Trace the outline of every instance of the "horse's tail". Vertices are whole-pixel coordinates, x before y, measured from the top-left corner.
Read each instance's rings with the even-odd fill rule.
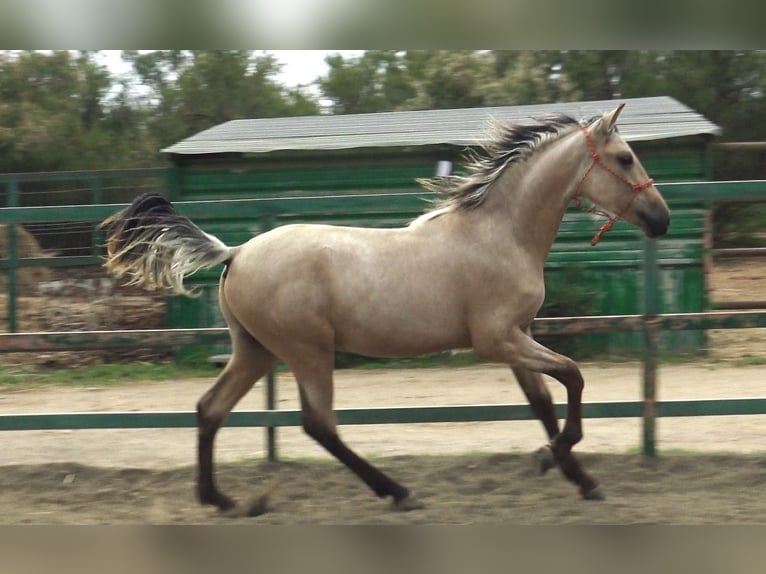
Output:
[[[234,249],[227,246],[219,239],[203,231],[189,219],[177,212],[169,201],[159,195],[145,193],[135,199],[131,205],[103,221],[100,226],[106,230],[107,257],[105,267],[109,272],[117,277],[128,276],[128,285],[137,285],[150,290],[161,289],[184,295],[195,295],[194,291],[186,289],[183,284],[184,277],[201,269],[209,268],[217,264],[227,262],[233,257]]]

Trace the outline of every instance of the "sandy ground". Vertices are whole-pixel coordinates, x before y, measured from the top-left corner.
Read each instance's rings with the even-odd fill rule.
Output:
[[[603,503],[584,502],[556,470],[540,478],[535,473],[528,454],[545,442],[539,422],[525,422],[352,426],[342,428],[347,443],[416,491],[428,507],[411,513],[391,513],[387,504],[375,498],[359,480],[303,435],[299,429],[279,429],[279,464],[265,463],[263,430],[223,428],[216,449],[221,487],[238,497],[250,495],[274,479],[279,483],[265,516],[233,519],[196,504],[194,497],[194,429],[5,432],[0,475],[0,523],[109,523],[226,523],[230,522],[351,524],[358,523],[502,523],[525,524],[591,523],[766,523],[766,497],[760,495],[766,482],[766,423],[763,416],[722,416],[659,420],[659,447],[669,453],[651,461],[636,453],[641,431],[638,419],[585,420],[586,437],[577,448],[586,466],[603,484],[609,498]],[[490,366],[445,369],[342,371],[337,373],[337,407],[523,402],[523,397],[505,367]],[[205,379],[111,387],[0,390],[1,413],[77,411],[190,410],[211,381]],[[661,366],[659,399],[670,399],[762,396],[766,367],[734,367],[717,364]],[[633,400],[640,398],[640,366],[628,365],[584,365],[586,401]],[[279,408],[296,408],[294,383],[288,374],[278,380]],[[265,400],[260,385],[237,408],[259,409]],[[564,401],[563,388],[549,380],[556,401]],[[673,453],[672,449],[700,451],[695,455]]]

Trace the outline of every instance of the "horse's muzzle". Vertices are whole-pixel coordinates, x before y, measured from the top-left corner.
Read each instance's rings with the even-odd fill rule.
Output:
[[[670,223],[670,214],[668,210],[663,208],[655,210],[647,209],[638,209],[637,211],[642,223],[642,227],[646,235],[651,238],[659,237],[666,234]]]

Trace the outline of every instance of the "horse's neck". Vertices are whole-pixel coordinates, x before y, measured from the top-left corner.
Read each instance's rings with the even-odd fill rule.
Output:
[[[578,138],[578,134],[572,133],[551,144],[529,159],[529,165],[519,167],[519,172],[508,171],[495,183],[496,187],[490,195],[493,199],[489,206],[490,217],[506,219],[500,224],[508,230],[514,243],[524,248],[544,262],[555,239],[566,209],[571,200],[570,193],[581,174],[585,154],[580,152],[584,144]]]

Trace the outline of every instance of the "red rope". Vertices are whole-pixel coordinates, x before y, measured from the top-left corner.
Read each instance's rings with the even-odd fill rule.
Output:
[[[580,127],[585,137],[588,148],[592,161],[588,168],[584,172],[575,189],[573,196],[573,200],[577,208],[585,212],[608,218],[591,240],[591,245],[595,246],[606,232],[610,231],[616,222],[623,217],[641,191],[652,186],[655,182],[651,178],[644,182],[640,183],[634,183],[624,176],[612,169],[602,161],[589,132],[586,127]],[[585,181],[593,169],[597,164],[609,173],[633,189],[633,192],[629,200],[623,208],[615,216],[610,216],[607,212],[591,207],[585,207],[582,203],[580,198],[581,194],[581,189]]]

